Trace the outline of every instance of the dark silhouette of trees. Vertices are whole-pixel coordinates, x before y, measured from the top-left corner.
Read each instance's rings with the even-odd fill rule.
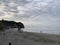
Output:
[[[21,28],[25,28],[23,23],[21,22],[10,21],[4,20],[0,20],[0,24],[1,23],[5,26],[3,28],[7,29],[12,28],[18,28],[19,31]]]

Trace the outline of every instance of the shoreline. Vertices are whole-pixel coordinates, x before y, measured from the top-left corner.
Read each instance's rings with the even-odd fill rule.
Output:
[[[10,30],[6,32],[5,31],[5,35],[2,34],[4,33],[0,34],[0,45],[8,45],[9,41],[10,43],[11,41],[12,45],[60,45],[60,35],[56,35],[43,33],[36,33],[23,31],[19,32],[21,31],[11,31],[14,29]]]

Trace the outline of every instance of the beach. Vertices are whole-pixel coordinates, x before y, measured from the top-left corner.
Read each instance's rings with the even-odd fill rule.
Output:
[[[11,29],[3,32],[1,30],[0,35],[0,45],[8,45],[9,43],[10,41],[11,43],[11,45],[60,45],[60,35],[52,34],[40,33],[36,33],[23,31],[12,31],[15,29]]]

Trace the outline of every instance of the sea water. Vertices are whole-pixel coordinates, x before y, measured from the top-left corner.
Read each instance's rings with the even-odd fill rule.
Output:
[[[37,28],[26,28],[24,29],[23,30],[23,31],[32,32],[40,33],[44,33],[55,34],[60,34],[60,30],[50,30]]]
[[[50,30],[37,28],[24,28],[20,30],[23,30],[21,31],[32,32],[39,33],[43,33],[54,34],[60,34],[60,30]],[[18,28],[14,28],[12,29],[8,29],[11,31],[18,31]]]

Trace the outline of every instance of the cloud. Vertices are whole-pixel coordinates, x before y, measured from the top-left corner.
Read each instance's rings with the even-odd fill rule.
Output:
[[[50,28],[48,29],[52,28],[50,29],[56,29],[57,31],[57,28],[60,29],[60,0],[0,0],[0,19],[4,19],[2,18],[10,20],[20,21],[24,22],[24,23],[27,27],[30,26],[31,28],[31,26],[39,28],[41,27],[46,28]]]

